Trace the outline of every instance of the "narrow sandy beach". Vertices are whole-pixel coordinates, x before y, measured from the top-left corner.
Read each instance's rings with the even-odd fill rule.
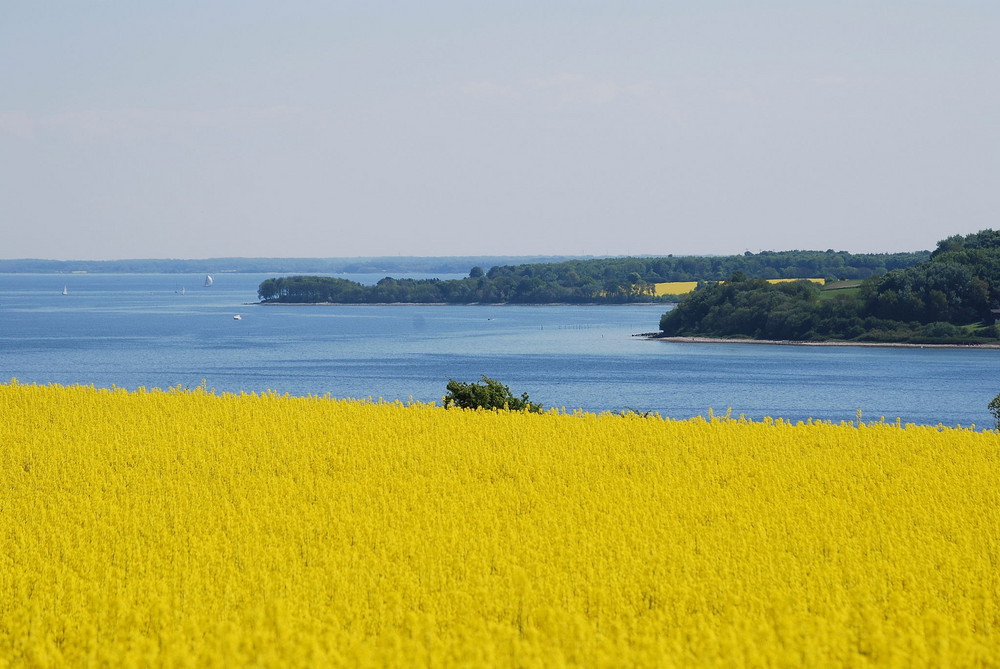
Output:
[[[885,347],[908,348],[955,348],[964,349],[969,348],[1000,349],[1000,344],[923,344],[901,343],[853,342],[827,341],[814,342],[782,340],[735,339],[699,337],[661,337],[653,335],[647,338],[653,340],[680,343],[714,343],[801,346],[834,347]]]

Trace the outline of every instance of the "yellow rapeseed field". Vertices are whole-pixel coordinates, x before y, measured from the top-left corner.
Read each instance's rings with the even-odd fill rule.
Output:
[[[683,295],[695,290],[699,282],[695,281],[680,281],[676,282],[661,282],[655,284],[655,295],[659,296],[666,295]],[[822,285],[826,282],[821,278],[810,278],[808,279],[769,279],[767,283],[776,284],[801,280],[805,280]]]
[[[659,296],[664,295],[683,295],[695,290],[699,282],[695,281],[678,281],[674,282],[661,282],[655,284],[655,295]]]
[[[883,424],[803,424],[560,413],[536,414],[451,410],[437,406],[265,395],[21,385],[0,385],[0,667],[213,667],[252,666],[599,667],[997,667],[1000,658],[1000,436],[992,432]]]

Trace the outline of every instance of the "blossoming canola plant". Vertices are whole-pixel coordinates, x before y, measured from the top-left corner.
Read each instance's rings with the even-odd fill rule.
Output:
[[[1000,437],[991,432],[909,426],[735,421],[446,410],[440,407],[265,395],[216,395],[204,390],[136,391],[0,384],[0,665],[21,666],[297,666],[994,666],[1000,654]]]

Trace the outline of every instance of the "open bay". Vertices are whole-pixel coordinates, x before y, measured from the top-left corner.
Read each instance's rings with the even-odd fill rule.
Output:
[[[1000,390],[1000,351],[984,349],[924,349],[770,346],[650,341],[631,334],[656,330],[664,305],[578,306],[440,306],[436,305],[256,306],[256,286],[270,274],[219,274],[207,289],[202,275],[158,274],[0,275],[0,379],[31,383],[92,384],[99,387],[192,387],[204,383],[217,391],[277,392],[395,400],[440,401],[448,379],[473,380],[486,373],[547,406],[598,412],[630,408],[680,419],[731,409],[734,416],[850,421],[860,409],[865,419],[931,424],[992,426],[987,404]],[[374,282],[379,276],[347,276],[363,282]]]

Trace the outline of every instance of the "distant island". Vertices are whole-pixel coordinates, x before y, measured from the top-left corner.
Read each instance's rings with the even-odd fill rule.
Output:
[[[823,287],[804,281],[776,284],[737,271],[721,282],[706,283],[683,298],[675,308],[661,316],[659,337],[692,337],[815,342],[819,341],[965,345],[998,343],[1000,331],[995,321],[1000,313],[1000,231],[986,230],[965,236],[952,236],[940,242],[927,260],[854,282],[829,282]]]
[[[448,256],[430,257],[408,256],[338,258],[222,257],[198,259],[133,259],[109,260],[0,259],[0,273],[209,273],[259,273],[276,274],[283,273],[360,274],[400,273],[421,274],[464,274],[473,265],[489,266],[500,264],[542,263],[568,260],[576,256]]]
[[[737,273],[771,280],[809,278],[831,281],[858,280],[915,265],[930,258],[930,251],[888,254],[856,254],[828,251],[770,251],[729,256],[628,257],[540,262],[492,266],[488,271],[476,264],[463,279],[398,279],[388,276],[371,286],[341,278],[301,275],[268,279],[260,284],[258,295],[262,303],[327,303],[350,304],[394,303],[510,304],[675,302],[683,296],[665,291],[665,287],[678,282],[715,282]]]

